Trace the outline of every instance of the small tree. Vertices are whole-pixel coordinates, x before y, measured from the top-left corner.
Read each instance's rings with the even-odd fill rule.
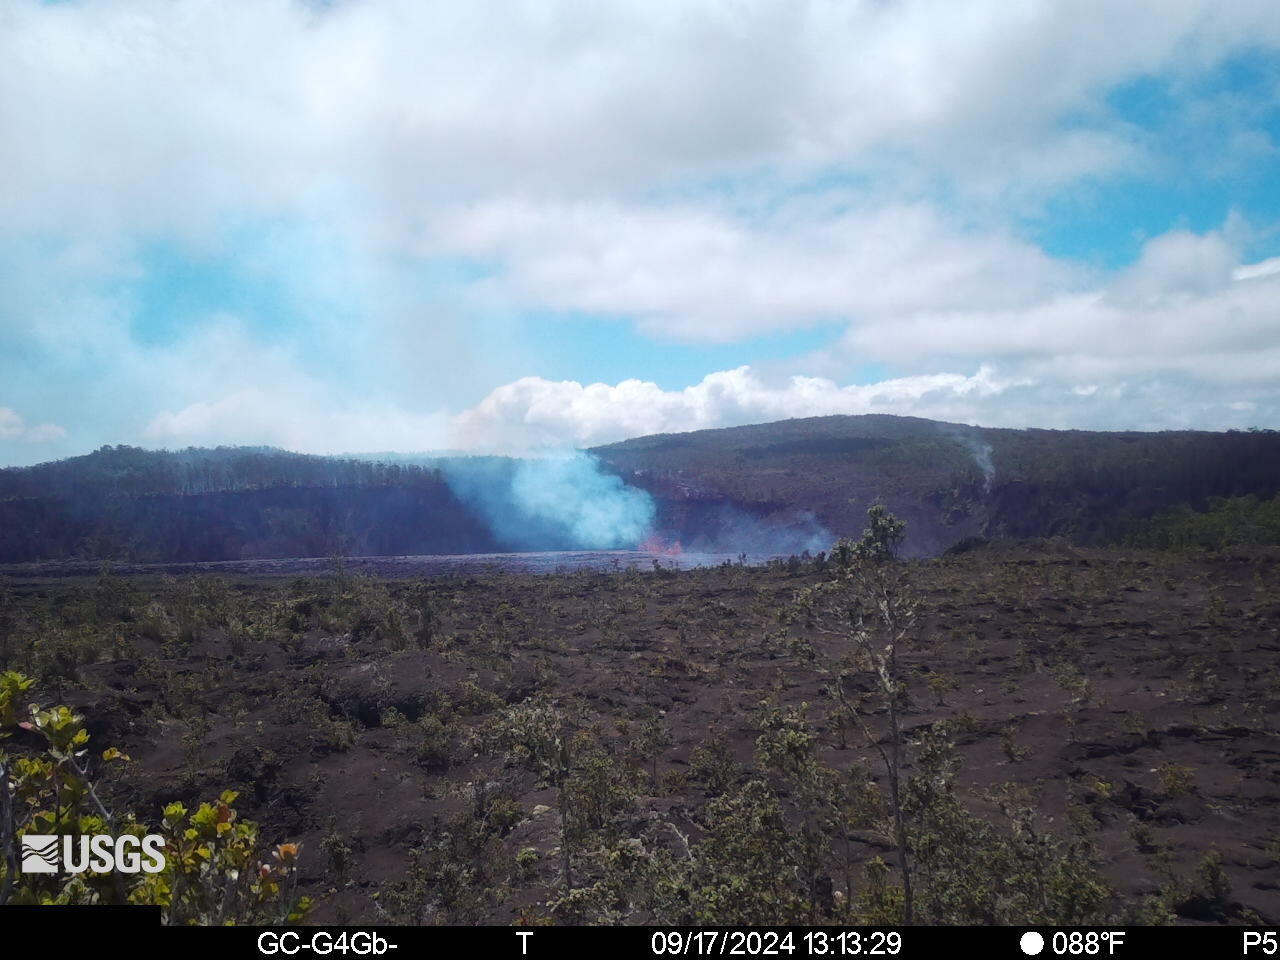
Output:
[[[840,639],[844,655],[836,662],[831,690],[844,717],[859,727],[883,760],[888,783],[893,836],[903,888],[903,923],[913,922],[913,895],[909,836],[903,809],[902,780],[904,746],[901,722],[907,692],[899,654],[915,633],[917,601],[898,553],[905,534],[905,524],[877,503],[868,510],[868,526],[859,540],[841,539],[832,550],[828,565],[830,580],[801,591],[797,603],[798,618],[821,633]],[[844,680],[849,671],[871,671],[876,691],[886,710],[889,726],[887,745],[869,729],[861,700],[851,695]]]
[[[572,889],[572,866],[571,847],[574,836],[574,812],[570,809],[574,799],[568,785],[574,768],[572,725],[567,712],[553,705],[527,700],[503,713],[495,733],[496,745],[506,751],[509,759],[536,773],[540,780],[556,790],[561,824],[561,866],[563,886],[566,892]]]
[[[808,923],[817,923],[820,915],[831,911],[833,900],[830,878],[822,875],[824,854],[842,839],[848,839],[848,821],[845,816],[844,791],[839,775],[819,761],[816,750],[818,738],[810,729],[807,718],[808,703],[784,709],[767,702],[762,707],[760,722],[762,733],[756,740],[755,759],[760,769],[778,782],[777,794],[790,797],[799,814],[797,828],[792,831],[799,875],[808,904]],[[850,892],[851,883],[846,878],[846,895]],[[845,864],[847,878],[849,864],[847,858]]]
[[[629,746],[635,757],[650,768],[653,792],[658,794],[659,786],[657,768],[658,762],[664,752],[671,746],[673,741],[670,733],[659,715],[655,714],[647,718],[641,726],[635,737],[630,741]]]

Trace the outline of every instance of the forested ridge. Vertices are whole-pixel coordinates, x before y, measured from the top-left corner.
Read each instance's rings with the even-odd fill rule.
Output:
[[[0,468],[0,500],[36,497],[117,496],[160,494],[188,495],[292,487],[387,486],[432,487],[440,481],[439,472],[421,465],[377,462],[355,458],[339,458],[293,453],[269,447],[243,447],[189,448],[179,451],[153,451],[125,445],[105,446],[87,455],[20,468]]]
[[[438,470],[426,467],[304,455],[266,448],[189,449],[170,453],[116,445],[89,455],[27,468],[0,470],[0,562],[73,558],[170,562],[334,555],[393,555],[491,551],[499,547],[488,531],[454,495]]]
[[[836,416],[639,438],[590,450],[604,469],[654,496],[656,539],[698,549],[766,551],[770,536],[785,544],[797,543],[796,530],[817,541],[856,532],[868,506],[883,501],[908,523],[907,554],[935,555],[966,538],[1062,537],[1077,543],[1097,544],[1157,536],[1143,525],[1174,511],[1199,515],[1220,499],[1252,497],[1264,502],[1280,493],[1280,435],[1274,431],[1153,433],[990,429],[893,416]],[[447,467],[455,458],[405,457],[395,462],[298,454],[260,446],[153,451],[126,446],[106,446],[88,455],[29,467],[0,469],[0,563],[72,558],[170,562],[316,556],[487,552],[512,549],[450,485]],[[509,476],[511,459],[487,458],[493,476]],[[1165,522],[1159,542],[1185,540]],[[1219,528],[1229,513],[1208,524]]]
[[[633,482],[673,501],[725,498],[745,506],[779,510],[801,505],[837,535],[855,532],[868,505],[883,501],[908,521],[908,553],[933,556],[964,537],[1016,538],[1058,536],[1080,543],[1101,544],[1124,539],[1136,522],[1176,508],[1203,512],[1215,498],[1271,497],[1280,491],[1280,433],[1267,430],[1221,432],[1185,431],[1154,433],[980,428],[905,417],[869,416],[810,418],[736,428],[640,438],[595,449],[595,453]]]

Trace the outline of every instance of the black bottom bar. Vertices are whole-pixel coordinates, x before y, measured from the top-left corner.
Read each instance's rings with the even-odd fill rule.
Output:
[[[217,949],[224,957],[305,958],[405,958],[446,952],[478,952],[499,957],[561,958],[586,950],[617,958],[771,957],[776,958],[847,957],[917,958],[930,957],[1017,958],[1280,957],[1280,931],[1274,928],[1218,926],[1049,928],[1043,927],[758,927],[405,927],[382,925],[342,927],[162,927],[158,907],[7,907],[0,908],[0,943],[15,934],[37,934],[61,955],[80,945],[94,950],[109,942],[121,955],[155,956],[157,951],[180,949],[199,942],[202,949]]]

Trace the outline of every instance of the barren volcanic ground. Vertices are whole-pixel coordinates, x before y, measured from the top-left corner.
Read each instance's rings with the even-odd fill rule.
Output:
[[[842,643],[787,617],[798,590],[829,575],[814,563],[402,579],[339,571],[326,576],[11,578],[0,660],[37,677],[43,701],[65,700],[87,716],[95,747],[121,746],[133,759],[104,789],[112,803],[155,821],[165,801],[209,799],[227,787],[240,790],[239,813],[261,823],[266,838],[303,842],[303,891],[316,899],[313,920],[442,922],[750,920],[772,922],[879,916],[895,902],[873,860],[895,861],[885,821],[883,763],[862,729],[839,721],[828,692],[834,680],[863,704],[872,737],[884,740],[887,718],[866,673],[835,668]],[[1001,895],[994,850],[1052,849],[1105,881],[1091,916],[1181,922],[1280,921],[1280,555],[1194,556],[995,544],[909,567],[921,598],[918,626],[906,649],[908,739],[947,730],[959,761],[949,782],[933,770],[931,783],[968,812],[948,854],[920,828],[917,879],[923,920],[1019,920],[964,887],[965,881]],[[579,734],[568,745],[572,897],[564,897],[560,802],[553,774],[538,766],[529,730],[548,715]],[[1009,814],[1009,782],[1026,788],[1035,822]],[[947,870],[959,858],[974,871],[969,882]],[[626,859],[639,850],[661,878]],[[920,770],[920,748],[908,751],[911,772]],[[758,853],[773,876],[751,872]]]

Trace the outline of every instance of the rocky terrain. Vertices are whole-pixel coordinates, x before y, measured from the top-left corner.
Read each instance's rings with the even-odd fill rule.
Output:
[[[303,890],[315,899],[314,920],[482,923],[698,921],[801,922],[892,916],[897,872],[885,796],[886,715],[867,673],[843,658],[849,645],[794,616],[800,590],[830,578],[830,564],[798,559],[769,565],[400,578],[341,569],[314,576],[9,577],[0,607],[0,660],[37,678],[42,702],[67,701],[86,716],[96,749],[116,744],[133,759],[102,785],[110,803],[153,819],[170,800],[195,801],[234,787],[241,815],[257,820],[271,841],[302,841]],[[904,650],[906,773],[917,777],[918,908],[926,922],[1125,919],[1193,923],[1280,919],[1280,660],[1280,554],[1264,549],[1210,555],[1088,549],[1043,542],[986,544],[906,568],[922,606]],[[1041,904],[991,901],[978,892],[1018,887],[983,872],[1029,869],[1055,865]],[[549,722],[566,737],[564,776],[540,762],[535,732]],[[836,708],[839,691],[857,701],[865,731]],[[565,887],[564,840],[572,846]]]

